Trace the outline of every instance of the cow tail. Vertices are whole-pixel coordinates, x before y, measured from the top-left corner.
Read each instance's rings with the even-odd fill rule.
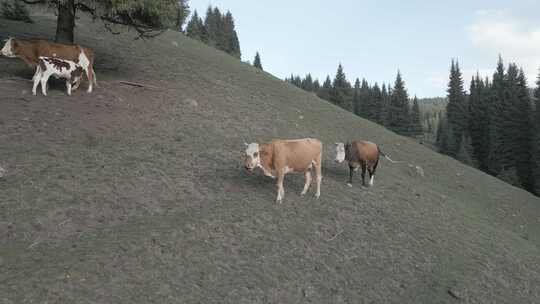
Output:
[[[377,147],[379,154],[385,158],[392,163],[396,164],[397,163],[402,163],[402,161],[395,161],[391,159],[391,158],[381,151],[380,147],[378,145]]]

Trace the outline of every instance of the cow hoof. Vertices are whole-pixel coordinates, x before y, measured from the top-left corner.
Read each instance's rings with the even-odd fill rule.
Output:
[[[352,187],[352,184],[351,183],[347,183],[348,188],[349,187]]]

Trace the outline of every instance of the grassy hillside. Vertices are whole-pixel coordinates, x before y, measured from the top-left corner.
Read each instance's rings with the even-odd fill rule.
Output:
[[[532,303],[540,299],[540,199],[340,109],[282,81],[172,31],[152,40],[134,40],[131,33],[115,36],[82,19],[77,29],[78,42],[96,49],[99,88],[91,95],[79,90],[71,97],[66,97],[61,86],[52,86],[49,97],[30,95],[31,84],[19,77],[31,78],[31,71],[18,60],[0,58],[0,165],[8,171],[0,181],[0,299],[5,303],[492,303]],[[321,199],[299,196],[304,180],[299,174],[286,176],[284,204],[275,204],[275,182],[259,173],[252,175],[243,172],[240,158],[244,142],[309,136],[320,138],[325,145]],[[394,159],[408,161],[403,165],[381,161],[374,188],[361,188],[358,176],[353,188],[346,187],[348,168],[333,163],[333,142],[349,139],[368,139],[376,142]],[[49,37],[54,31],[54,21],[40,17],[33,26],[0,19],[0,36]],[[125,80],[143,83],[148,86],[140,88],[120,84]]]

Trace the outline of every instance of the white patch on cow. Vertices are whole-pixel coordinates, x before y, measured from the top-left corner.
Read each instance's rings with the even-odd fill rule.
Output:
[[[252,170],[257,167],[258,167],[262,168],[266,176],[271,176],[271,172],[266,172],[260,163],[259,147],[259,143],[251,143],[249,144],[248,144],[245,151],[246,155],[246,167]]]
[[[373,186],[374,180],[374,175],[372,175],[370,179],[369,184],[371,186]]]
[[[294,172],[294,169],[287,166],[285,166],[284,171],[286,173]]]
[[[87,57],[81,49],[79,56],[79,60],[78,64],[86,70],[84,71],[88,70],[88,67],[90,63],[89,59]]]
[[[93,81],[90,81],[90,77],[89,76],[90,72],[91,72],[89,68],[90,62],[88,58],[82,49],[80,49],[79,57],[78,60],[78,64],[82,67],[86,74],[88,79],[89,79],[89,83],[87,91],[89,93],[91,93],[93,88]]]
[[[345,159],[345,150],[344,143],[336,143],[336,157],[335,161],[339,163],[343,162]]]
[[[10,39],[7,39],[4,46],[0,52],[3,56],[13,58],[17,56],[15,55],[12,47],[12,42],[13,38],[8,38]]]
[[[256,151],[258,154],[259,150],[259,144],[255,143],[252,143],[248,144],[245,151],[248,156],[252,156],[253,158],[253,155]]]

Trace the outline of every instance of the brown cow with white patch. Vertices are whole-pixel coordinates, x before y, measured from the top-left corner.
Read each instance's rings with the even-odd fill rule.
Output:
[[[350,171],[349,177],[348,186],[352,187],[352,180],[354,172],[360,167],[362,168],[362,174],[361,172],[363,186],[366,186],[365,181],[365,176],[366,168],[370,176],[369,186],[373,185],[375,174],[379,160],[379,156],[381,155],[393,163],[397,163],[384,154],[376,144],[368,141],[353,141],[345,143],[336,143],[336,162],[340,163],[347,159]]]
[[[39,40],[35,39],[31,40],[25,40],[12,38],[8,38],[0,53],[7,57],[14,58],[18,57],[31,67],[37,67],[39,64],[39,58],[44,57],[57,58],[72,61],[80,65],[86,73],[89,82],[88,89],[88,93],[92,92],[93,85],[97,85],[97,83],[93,67],[94,59],[94,53],[92,49],[82,47],[78,45],[68,45],[55,43],[43,40]],[[76,84],[75,90],[78,86]]]
[[[305,177],[305,184],[301,195],[305,195],[309,188],[312,179],[311,172],[311,168],[315,167],[315,175],[317,186],[315,197],[320,197],[320,187],[322,178],[321,174],[322,144],[320,140],[309,138],[304,139],[288,140],[274,140],[270,143],[262,144],[254,143],[246,144],[245,157],[244,164],[246,169],[251,172],[258,167],[262,169],[265,175],[273,178],[277,177],[277,202],[280,204],[284,196],[284,190],[283,183],[285,174],[290,173],[303,173]]]

